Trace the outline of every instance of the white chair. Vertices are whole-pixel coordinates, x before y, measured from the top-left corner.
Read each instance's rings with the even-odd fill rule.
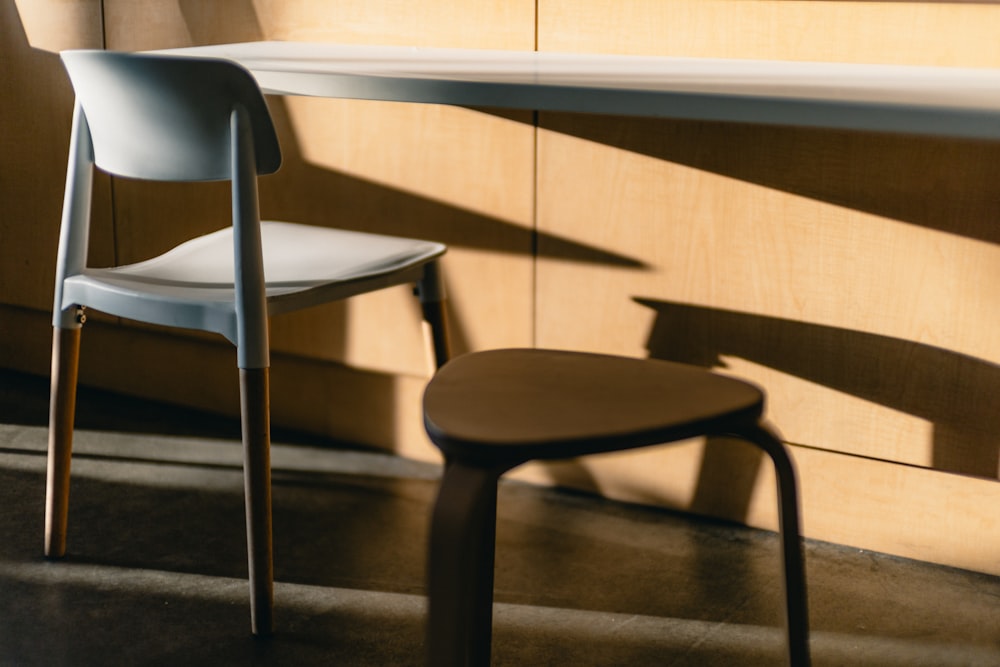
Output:
[[[236,345],[240,380],[252,630],[256,634],[270,634],[272,626],[273,585],[269,445],[269,360],[268,317],[398,284],[416,282],[425,317],[431,325],[436,364],[443,365],[448,353],[437,261],[447,249],[438,243],[258,219],[257,177],[280,168],[280,148],[266,103],[254,79],[245,69],[229,61],[93,51],[69,51],[61,54],[78,98],[74,116],[55,282],[52,382],[44,552],[52,558],[65,555],[70,466],[80,334],[84,307],[142,322],[220,333]],[[161,181],[232,181],[232,224],[219,231],[190,240],[158,257],[132,265],[96,269],[86,266],[93,166],[116,176]]]

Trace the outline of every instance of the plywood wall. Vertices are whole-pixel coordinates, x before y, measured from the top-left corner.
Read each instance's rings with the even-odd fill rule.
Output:
[[[760,382],[769,393],[769,413],[792,447],[802,478],[804,527],[811,537],[1000,574],[1000,529],[990,510],[999,499],[1000,372],[1000,257],[1000,196],[994,177],[1000,146],[978,142],[731,124],[657,121],[306,99],[271,99],[286,158],[282,171],[262,183],[265,216],[431,238],[451,246],[445,265],[457,352],[513,345],[536,345],[676,359],[730,372]],[[17,0],[32,43],[44,50],[85,45],[128,50],[259,39],[279,39],[669,55],[1000,67],[1000,6],[995,3],[748,0],[479,0],[475,2],[188,0]],[[419,394],[429,374],[415,303],[404,289],[274,320],[274,421],[434,459],[420,426]],[[11,0],[2,0],[3,90],[17,90],[23,105],[1,105],[4,217],[0,364],[44,373],[48,348],[48,307],[71,99],[56,56],[30,47]],[[528,469],[524,477],[601,491],[612,497],[659,504],[774,528],[772,481],[768,464],[739,443],[691,444]],[[83,377],[93,384],[228,412],[238,410],[232,349],[214,340],[99,319],[84,335]],[[132,261],[159,252],[190,233],[222,227],[228,214],[225,188],[154,187],[103,181],[97,202],[94,253],[99,261]]]
[[[445,268],[459,345],[476,347],[530,343],[530,312],[520,296],[531,292],[532,173],[523,167],[532,162],[533,130],[528,123],[465,109],[310,99],[273,99],[272,108],[281,127],[285,161],[279,174],[262,184],[262,215],[272,218],[428,238],[450,244]],[[534,8],[531,2],[469,2],[456,9],[453,3],[232,1],[215,3],[139,2],[104,2],[109,48],[127,50],[253,39],[270,39],[450,45],[532,49]],[[274,349],[304,356],[348,362],[385,371],[424,374],[427,370],[417,304],[403,288],[333,307],[274,321]],[[119,215],[119,247],[125,262],[154,250],[147,225]],[[118,183],[116,193],[120,213],[150,197],[150,188]],[[184,210],[190,203],[167,193],[156,199],[164,221],[185,217]],[[163,246],[169,246],[179,231],[177,225],[162,224]],[[184,223],[199,227],[217,225],[218,213],[211,221]]]
[[[432,239],[449,244],[444,270],[455,351],[531,344],[533,284],[533,170],[534,131],[531,112],[503,115],[468,109],[309,99],[269,99],[285,153],[282,171],[261,181],[261,204],[264,217]],[[418,412],[420,391],[431,371],[418,304],[408,288],[402,287],[273,320],[274,421],[434,459]],[[429,2],[296,2],[228,0],[218,2],[73,0],[74,11],[97,16],[97,31],[107,49],[130,50],[259,39],[317,40],[530,49],[534,46],[534,3],[525,1]],[[147,326],[103,321],[84,332],[83,381],[227,412],[239,410],[229,345],[204,335],[165,336]],[[106,228],[114,247],[105,263],[137,261],[160,252],[195,233],[216,229],[228,224],[228,192],[225,186],[151,185],[117,179],[107,186],[114,203]],[[51,1],[20,0],[22,15],[44,50],[97,45],[72,41],[62,28],[43,18],[56,10]],[[13,335],[31,339],[32,355],[11,355],[14,365],[39,357],[48,333],[34,310],[6,318]],[[57,57],[47,52],[47,72],[65,90],[57,108],[67,128],[71,101]],[[45,215],[52,238],[43,243],[53,257],[60,195],[46,197],[55,212]],[[46,267],[38,291],[46,297],[27,303],[42,312],[51,293],[51,268]],[[58,170],[64,174],[66,137],[56,137]],[[62,176],[46,179],[56,192],[62,188]]]
[[[814,537],[1000,573],[1000,530],[987,507],[999,497],[1000,396],[1000,291],[991,288],[1000,276],[1000,199],[994,177],[1000,146],[976,142],[719,123],[651,121],[545,113],[539,116],[537,222],[541,234],[537,289],[537,345],[667,358],[705,365],[757,381],[769,391],[769,414],[793,446],[803,482],[805,531]],[[1000,51],[991,31],[1000,23],[997,4],[656,0],[613,3],[543,0],[539,4],[539,50],[1000,67]],[[721,515],[775,527],[769,466],[733,444],[693,445],[587,463],[542,472],[591,486],[613,496]],[[637,264],[589,266],[544,256],[547,233],[608,250]]]
[[[6,305],[49,310],[52,300],[52,272],[54,266],[73,101],[72,93],[56,54],[29,47],[29,37],[12,0],[0,2],[0,85],[4,101],[0,106],[0,301]],[[61,14],[50,11],[51,7],[33,7],[33,36],[44,44],[46,35],[66,33],[65,42],[73,46],[89,46],[100,33],[100,14],[83,7]],[[107,180],[99,180],[95,198],[95,221],[91,252],[96,261],[109,261],[113,254]]]

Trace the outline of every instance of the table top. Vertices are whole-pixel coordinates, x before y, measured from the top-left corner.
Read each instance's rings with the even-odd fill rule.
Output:
[[[178,55],[228,58],[248,68],[266,93],[490,107],[774,124],[1000,139],[1000,70],[835,63],[580,54],[546,52],[347,45],[272,41],[204,46],[159,51]]]

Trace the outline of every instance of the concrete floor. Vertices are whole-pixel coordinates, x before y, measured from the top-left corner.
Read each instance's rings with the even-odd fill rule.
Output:
[[[49,562],[41,557],[47,381],[0,371],[0,666],[119,665],[419,665],[422,655],[424,550],[428,510],[435,491],[437,467],[278,432],[273,452],[276,573],[276,636],[266,641],[249,637],[238,426],[229,421],[92,391],[81,391],[67,559]],[[510,482],[500,489],[494,665],[781,665],[777,544],[774,534]],[[822,543],[806,545],[815,665],[1000,665],[1000,579]]]

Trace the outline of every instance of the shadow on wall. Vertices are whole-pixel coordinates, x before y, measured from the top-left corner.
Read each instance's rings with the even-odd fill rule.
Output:
[[[229,43],[263,40],[267,38],[252,0],[213,0],[213,2],[203,2],[199,0],[177,0],[178,7],[183,17],[192,44]]]
[[[893,134],[544,112],[539,114],[538,128],[827,203],[989,243],[1000,244],[1000,197],[995,185],[995,165],[1000,162],[1000,143]],[[1000,367],[987,361],[919,343],[840,328],[637,297],[635,301],[657,314],[647,345],[650,357],[718,368],[722,355],[737,356],[924,420],[933,425],[932,467],[938,470],[997,479],[1000,459],[1000,411],[996,397],[1000,394]],[[750,449],[727,441],[706,446],[691,510],[739,520],[745,516],[760,458]],[[584,465],[569,465],[552,473],[561,483],[597,490]]]
[[[261,203],[263,216],[375,233],[423,238],[443,243],[452,248],[471,248],[497,254],[545,257],[580,263],[610,266],[645,271],[648,265],[635,258],[619,254],[490,216],[314,165],[302,156],[302,140],[290,118],[284,98],[270,97],[268,103],[282,144],[283,160],[281,171],[261,182]],[[471,351],[463,314],[449,301],[449,324],[453,354]],[[443,275],[446,284],[461,278],[450,274],[446,268]]]
[[[639,298],[634,300],[657,314],[648,342],[650,357],[714,367],[722,366],[721,355],[741,358],[927,421],[933,425],[933,469],[996,479],[998,474],[1000,420],[997,399],[1000,394],[1000,368],[996,364],[916,342],[850,330],[752,314]]]
[[[970,238],[1000,244],[1000,196],[996,187],[996,165],[1000,163],[1000,143],[909,135],[741,124],[543,113],[538,116],[540,129],[561,133],[816,200]]]
[[[997,480],[1000,466],[1000,420],[997,398],[1000,394],[1000,365],[911,341],[833,327],[772,317],[636,297],[634,301],[656,313],[647,344],[650,357],[710,368],[724,368],[723,356],[740,358],[926,421],[933,426],[931,469]],[[710,439],[703,450],[695,490],[686,511],[742,522],[746,519],[760,466],[769,464],[758,450],[738,441]],[[600,492],[600,486],[584,464],[572,461],[546,465],[547,473],[557,485]]]

